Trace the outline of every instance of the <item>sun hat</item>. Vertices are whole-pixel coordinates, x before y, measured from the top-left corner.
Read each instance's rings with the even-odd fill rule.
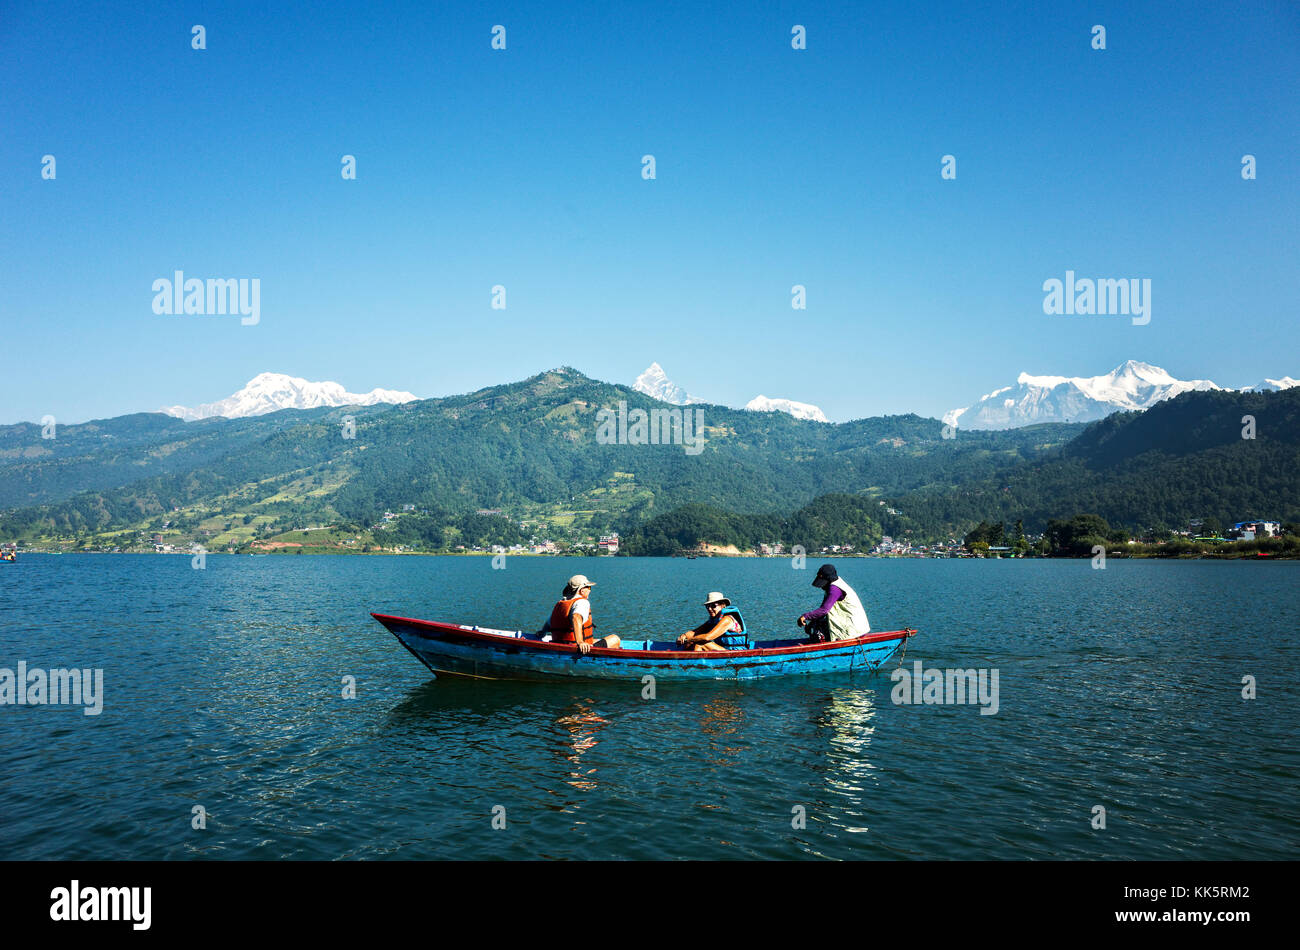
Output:
[[[721,602],[726,606],[730,606],[731,604],[730,600],[725,597],[721,592],[715,591],[709,593],[704,604],[706,607],[717,602]]]
[[[591,581],[584,575],[578,574],[569,578],[568,582],[568,586],[575,591],[585,587],[594,587],[595,583]]]

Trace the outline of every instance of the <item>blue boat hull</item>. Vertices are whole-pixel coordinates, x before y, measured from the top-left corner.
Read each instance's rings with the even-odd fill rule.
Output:
[[[542,681],[587,680],[637,680],[650,675],[657,681],[741,681],[776,676],[874,671],[891,658],[916,631],[911,629],[871,634],[851,640],[817,644],[791,640],[762,642],[752,649],[702,653],[676,650],[675,644],[624,639],[622,649],[596,648],[584,655],[574,645],[544,642],[518,633],[377,614],[371,614],[434,674],[490,679]]]

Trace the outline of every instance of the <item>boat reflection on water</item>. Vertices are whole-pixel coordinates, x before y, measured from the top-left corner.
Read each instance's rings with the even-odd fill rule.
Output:
[[[830,691],[826,701],[823,723],[831,732],[830,740],[834,749],[865,761],[866,753],[875,730],[875,689],[854,686],[834,689]]]
[[[565,713],[554,720],[558,732],[560,756],[571,768],[564,780],[566,784],[582,791],[592,791],[598,786],[594,778],[596,768],[583,769],[582,756],[598,744],[597,733],[608,725],[608,721],[595,711],[590,700],[572,702]]]
[[[827,791],[842,801],[842,809],[835,823],[846,833],[864,833],[869,831],[870,802],[863,794],[879,784],[878,768],[868,755],[875,729],[876,691],[870,688],[856,686],[833,689],[827,698],[822,726],[828,733],[827,771],[826,780]]]
[[[705,756],[712,764],[723,767],[729,766],[748,749],[748,743],[739,738],[745,719],[744,707],[741,701],[742,693],[718,697],[703,704],[704,717],[701,721],[700,730],[706,741]]]

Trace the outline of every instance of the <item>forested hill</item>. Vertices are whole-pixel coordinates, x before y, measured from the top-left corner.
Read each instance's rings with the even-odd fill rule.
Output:
[[[706,442],[697,455],[675,444],[601,444],[597,437],[600,408],[676,410],[626,387],[603,383],[566,368],[466,395],[388,406],[285,411],[248,419],[185,423],[149,413],[58,428],[55,440],[42,439],[39,425],[0,428],[0,534],[5,538],[93,533],[147,526],[172,513],[181,525],[217,518],[253,525],[262,533],[337,522],[367,525],[403,505],[451,514],[486,509],[597,530],[640,524],[654,515],[693,503],[739,512],[794,511],[822,494],[841,492],[878,497],[950,489],[1044,457],[1082,429],[1077,425],[1047,425],[1003,432],[971,432],[945,440],[940,422],[911,415],[875,418],[835,425],[708,405],[688,407],[701,421]],[[354,438],[348,438],[344,420],[355,419]]]
[[[941,423],[912,415],[874,418],[835,425],[708,405],[674,408],[631,390],[563,369],[467,395],[389,406],[288,411],[247,419],[184,423],[161,415],[141,414],[58,428],[51,440],[35,425],[0,427],[0,540],[81,537],[169,528],[179,541],[203,537],[226,547],[309,527],[343,524],[362,530],[408,505],[420,516],[396,534],[429,544],[447,536],[438,523],[466,525],[483,509],[504,514],[504,523],[541,525],[554,536],[575,537],[648,525],[664,547],[690,537],[719,543],[796,525],[805,535],[847,530],[861,543],[881,532],[920,541],[959,537],[979,521],[1023,522],[1029,532],[1042,531],[1048,520],[1088,511],[1118,526],[1183,528],[1190,518],[1300,520],[1300,389],[1272,393],[1190,392],[1138,414],[1118,414],[1088,426],[1047,425],[999,432],[960,432],[945,440]],[[687,413],[699,420],[705,441],[698,452],[683,444],[646,444],[627,426],[622,443],[602,444],[599,411],[619,408]],[[482,537],[507,535],[473,521]]]
[[[1185,529],[1192,518],[1211,518],[1224,525],[1254,519],[1300,522],[1300,388],[1275,393],[1189,392],[1140,413],[1119,413],[1092,424],[1061,450],[1024,465],[1009,466],[992,477],[971,480],[954,492],[911,491],[893,503],[904,515],[894,530],[935,535],[949,532],[958,537],[977,521],[1023,521],[1027,531],[1042,531],[1048,520],[1085,512],[1099,514],[1113,525],[1129,528]]]
[[[22,423],[0,427],[0,510],[59,501],[82,492],[106,490],[137,482],[143,478],[187,471],[228,460],[246,450],[267,451],[270,438],[284,428],[322,417],[330,410],[287,410],[269,415],[230,420],[217,417],[189,423],[161,413],[139,413],[73,425]]]

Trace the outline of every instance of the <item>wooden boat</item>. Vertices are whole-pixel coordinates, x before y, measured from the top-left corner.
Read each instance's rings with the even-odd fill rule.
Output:
[[[673,642],[623,638],[621,649],[595,647],[585,655],[575,645],[543,641],[539,635],[372,613],[403,645],[434,674],[486,679],[547,681],[582,680],[639,680],[648,675],[657,681],[742,680],[797,674],[870,672],[888,661],[918,631],[910,629],[868,634],[855,639],[813,644],[804,639],[752,642],[752,649],[705,652],[683,651]]]

